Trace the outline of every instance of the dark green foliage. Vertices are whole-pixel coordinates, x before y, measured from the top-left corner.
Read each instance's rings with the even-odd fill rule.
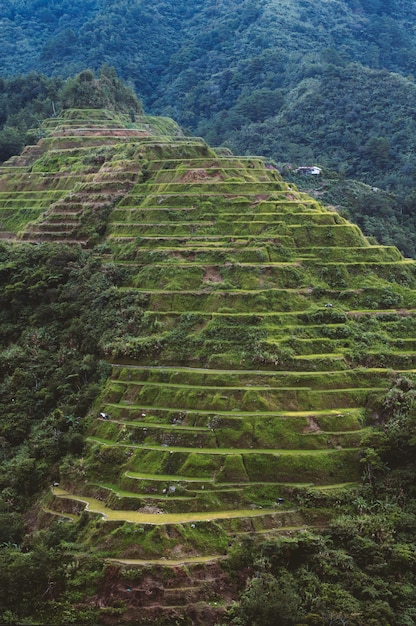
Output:
[[[42,120],[53,115],[55,109],[58,105],[57,100],[57,94],[63,83],[62,79],[54,78],[48,78],[36,72],[14,78],[8,78],[0,81],[0,162],[20,152],[25,144],[37,141],[40,137],[37,130]]]
[[[17,0],[1,7],[2,28],[0,54],[4,77],[0,82],[0,161],[19,152],[26,143],[36,141],[39,122],[59,109],[62,96],[68,106],[118,106],[133,116],[138,104],[129,88],[115,78],[114,71],[105,64],[110,62],[144,100],[148,111],[171,116],[184,127],[205,138],[213,145],[224,144],[241,154],[262,154],[279,163],[310,164],[315,161],[340,173],[394,193],[387,202],[351,203],[349,216],[379,241],[396,244],[406,255],[415,256],[414,198],[415,170],[412,159],[415,149],[415,122],[410,103],[414,100],[415,34],[413,28],[415,8],[411,1],[397,2],[346,0],[335,3],[318,3],[311,0],[288,5],[269,0],[238,0],[169,3],[158,0],[150,6],[127,1],[47,2]],[[62,94],[63,79],[78,73],[77,78],[69,78]]]
[[[239,609],[234,611],[237,615],[230,622],[241,625],[268,626],[274,623],[283,626],[291,626],[298,623],[300,600],[294,583],[290,574],[282,569],[279,575],[273,575],[267,572],[261,573],[249,581],[246,590],[241,596]]]
[[[391,468],[401,468],[412,472],[415,468],[416,424],[415,399],[416,395],[416,384],[413,377],[397,375],[392,382],[392,387],[384,399],[382,410],[384,421],[382,432],[385,438],[380,454],[385,463]]]
[[[84,417],[99,389],[99,385],[107,374],[107,367],[100,359],[105,342],[126,331],[126,324],[133,323],[135,317],[140,316],[141,309],[136,307],[132,297],[127,297],[123,304],[111,291],[121,281],[121,275],[118,271],[76,248],[44,244],[40,246],[1,247],[1,282],[0,286],[1,320],[0,342],[2,353],[0,365],[1,373],[1,433],[3,447],[1,487],[11,492],[9,498],[15,508],[25,507],[51,477],[52,465],[67,453],[78,456],[83,452]]]
[[[47,535],[40,533],[29,550],[26,546],[23,550],[15,545],[3,544],[0,550],[0,618],[2,624],[28,624],[45,623],[57,625],[67,623],[97,624],[97,610],[83,603],[81,590],[88,593],[93,593],[102,579],[102,565],[94,559],[76,552],[76,544],[71,543],[81,527],[79,523],[77,526],[64,525],[57,522],[50,529]]]
[[[354,502],[357,512],[339,517],[325,536],[306,534],[261,544],[250,553],[253,570],[257,572],[247,583],[238,606],[230,611],[228,624],[275,624],[268,612],[273,607],[282,624],[339,624],[348,623],[357,626],[377,625],[394,626],[411,622],[414,616],[413,602],[416,592],[416,580],[414,564],[415,555],[411,532],[403,533],[399,542],[394,539],[394,535],[402,526],[407,514],[392,504],[382,506],[376,503],[370,504],[367,499],[359,498]],[[368,513],[363,510],[367,501]],[[285,595],[286,603],[282,597],[282,591]]]
[[[23,537],[24,530],[22,517],[17,513],[0,512],[0,542],[5,545],[10,544],[19,544]],[[3,491],[3,508],[9,507],[11,503],[7,499],[10,495],[10,488]]]
[[[135,115],[142,112],[141,104],[134,93],[117,75],[114,69],[107,65],[101,65],[97,78],[92,70],[86,70],[65,81],[60,78],[49,78],[36,72],[12,78],[0,79],[0,162],[7,160],[10,156],[18,154],[26,144],[37,142],[42,136],[40,125],[43,120],[54,116],[63,108],[104,108],[130,115],[133,121]]]
[[[411,620],[415,594],[414,575],[412,476],[414,380],[399,375],[383,403],[381,396],[386,373],[365,370],[366,365],[386,368],[412,351],[412,326],[400,320],[413,305],[413,264],[405,264],[396,251],[369,245],[358,229],[313,203],[309,213],[323,221],[305,217],[305,200],[271,173],[278,186],[269,180],[262,188],[274,190],[270,200],[257,203],[261,182],[249,182],[246,188],[259,209],[281,200],[290,222],[281,226],[283,237],[292,229],[290,253],[300,252],[292,242],[300,240],[303,256],[293,264],[264,264],[268,254],[260,247],[257,263],[216,262],[203,269],[183,270],[217,238],[230,256],[237,255],[246,222],[232,224],[237,241],[218,236],[232,219],[208,225],[209,238],[201,248],[192,253],[192,237],[180,236],[169,262],[169,239],[152,263],[153,239],[129,240],[130,254],[151,258],[143,264],[113,264],[111,245],[129,258],[121,242],[111,238],[91,253],[75,246],[0,246],[0,317],[2,441],[0,531],[5,539],[1,605],[3,622],[39,619],[45,623],[94,623],[98,587],[103,592],[102,565],[93,559],[78,558],[79,551],[97,549],[100,555],[164,556],[177,539],[167,524],[141,529],[140,508],[151,505],[182,513],[186,506],[209,515],[219,507],[277,507],[271,512],[255,511],[249,527],[246,512],[206,540],[204,549],[225,553],[227,531],[271,530],[271,538],[240,558],[250,568],[248,585],[228,620],[234,624],[336,624],[350,620],[353,626],[372,624],[399,626]],[[123,211],[138,199],[151,211],[163,209],[163,198],[180,211],[182,180],[170,196],[168,168],[156,172],[124,198]],[[121,512],[137,512],[136,522],[118,523],[107,510],[107,521],[76,516],[89,496]],[[28,510],[48,484],[58,479],[76,500],[54,490],[46,496],[53,509]],[[355,479],[359,457],[364,471],[364,487],[347,501],[346,490],[335,483]],[[303,532],[292,535],[292,524],[326,523],[330,516],[334,520],[324,536]],[[58,514],[59,523],[37,537],[28,534],[32,521]],[[282,419],[293,423],[303,450],[287,451]],[[365,409],[371,422],[383,425],[365,438],[359,455],[358,436]],[[331,482],[328,492],[275,484],[279,481]],[[22,555],[28,555],[28,571],[38,579],[34,589],[38,602],[30,604]],[[142,219],[141,225],[162,238],[165,222]],[[109,386],[102,385],[109,368],[101,360],[104,354],[117,359]],[[221,198],[202,209],[223,211],[219,182],[207,188]],[[389,484],[386,471],[391,457],[404,450]],[[181,176],[212,173],[212,168],[174,169]],[[100,412],[87,421],[88,410],[102,389]],[[85,71],[77,86],[93,83],[94,75]],[[238,164],[246,176],[254,168],[250,160]],[[109,608],[123,611],[121,594]],[[282,506],[277,495],[288,493],[291,502]],[[199,211],[196,189],[189,210]],[[354,424],[358,434],[337,432]],[[258,163],[258,176],[266,178],[267,170]],[[179,155],[193,158],[180,144]],[[170,281],[153,288],[155,278]],[[275,531],[282,531],[282,540],[274,541]],[[118,494],[122,482],[130,492]],[[395,309],[383,318],[383,307]],[[221,437],[231,448],[222,451]],[[207,519],[207,534],[215,526]],[[191,358],[197,367],[187,371]],[[89,86],[85,96],[91,105]]]
[[[134,118],[134,114],[143,112],[141,106],[133,91],[129,88],[118,78],[115,69],[109,66],[102,66],[99,72],[98,78],[96,78],[93,71],[89,70],[85,70],[73,78],[68,78],[59,95],[63,108],[89,108],[98,109],[102,108],[114,110],[120,113],[131,113]]]
[[[13,155],[20,153],[24,146],[26,137],[23,132],[19,131],[19,129],[15,127],[11,127],[5,126],[0,132],[0,161],[5,161]]]
[[[78,525],[57,523],[36,539],[27,534],[23,515],[49,483],[60,478],[56,464],[66,456],[67,463],[84,452],[86,427],[85,416],[109,370],[101,359],[101,346],[107,337],[125,332],[127,322],[140,312],[130,297],[123,303],[112,295],[112,288],[119,283],[121,276],[116,270],[78,248],[61,245],[43,244],[38,246],[22,245],[18,247],[2,245],[0,249],[0,283],[1,321],[0,326],[1,370],[0,403],[2,416],[1,427],[0,571],[0,614],[2,623],[30,623],[33,616],[38,615],[42,623],[96,623],[95,610],[80,606],[72,607],[72,600],[78,603],[87,590],[91,594],[95,581],[99,579],[101,564],[88,558],[80,560],[70,543],[85,526],[82,516]],[[64,592],[66,600],[61,604],[56,601]]]
[[[227,624],[274,624],[267,611],[273,607],[283,624],[327,625],[348,623],[354,626],[400,626],[414,623],[415,616],[414,603],[416,596],[416,555],[414,546],[415,516],[414,407],[415,384],[413,378],[400,376],[395,377],[382,405],[383,425],[363,441],[364,484],[348,498],[338,500],[338,514],[324,535],[306,532],[274,541],[253,542],[243,541],[230,552],[229,565],[234,573],[252,571],[254,576],[248,579],[238,605],[230,609]],[[282,589],[286,592],[286,605],[281,603]]]

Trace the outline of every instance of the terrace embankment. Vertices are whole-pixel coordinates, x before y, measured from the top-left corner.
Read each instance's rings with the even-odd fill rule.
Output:
[[[96,599],[110,623],[113,597],[126,601],[125,621],[138,606],[151,619],[193,614],[194,624],[213,624],[221,611],[220,603],[236,597],[234,588],[221,565],[233,542],[244,534],[259,537],[325,526],[339,503],[360,479],[360,439],[375,421],[392,373],[416,370],[415,318],[414,314],[416,265],[392,247],[370,244],[357,227],[286,182],[259,157],[234,157],[226,151],[215,151],[198,138],[183,137],[170,123],[145,117],[132,128],[105,112],[94,112],[88,122],[71,112],[49,123],[43,142],[2,166],[0,182],[0,206],[3,228],[21,241],[65,241],[96,248],[107,264],[121,270],[117,298],[136,302],[135,321],[130,323],[128,336],[116,334],[104,349],[112,372],[90,414],[87,457],[60,476],[60,484],[49,495],[45,516],[59,516],[71,523],[85,508],[95,523],[86,533],[87,545],[109,560],[108,585]]]

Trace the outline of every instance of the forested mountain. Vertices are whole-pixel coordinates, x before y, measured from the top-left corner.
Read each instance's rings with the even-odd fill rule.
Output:
[[[0,171],[1,244],[0,249],[0,622],[4,624],[212,626],[342,626],[414,626],[416,618],[415,493],[415,326],[416,262],[402,258],[397,249],[368,241],[357,227],[283,179],[263,158],[234,156],[227,150],[212,149],[201,139],[183,135],[173,120],[145,115],[127,88],[117,110],[114,99],[123,89],[107,70],[97,79],[88,70],[67,82],[60,93],[62,105],[93,101],[95,108],[66,109],[42,124],[40,140],[3,164]]]
[[[416,256],[416,200],[415,133],[416,5],[410,0],[93,0],[0,0],[0,238],[0,623],[5,624],[225,624],[233,626],[321,626],[412,626],[416,625],[415,482],[415,263],[399,255]],[[321,165],[322,176],[301,178],[297,165]],[[142,100],[148,113],[168,115],[180,123],[143,114]],[[378,240],[366,239],[349,218]]]
[[[104,65],[100,70],[97,77],[89,70],[85,70],[76,76],[65,81],[55,77],[51,78],[35,73],[24,76],[0,80],[0,119],[2,127],[0,131],[0,162],[6,160],[11,156],[19,153],[25,145],[35,143],[42,135],[40,125],[44,119],[57,114],[58,111],[73,105],[74,101],[92,106],[99,106],[128,113],[133,116],[142,110],[141,104],[131,88],[127,87],[117,76],[114,69]]]
[[[0,159],[19,151],[24,143],[37,137],[26,133],[51,112],[62,80],[88,68],[96,71],[104,64],[113,66],[143,100],[147,112],[172,116],[185,131],[204,137],[212,145],[227,145],[236,153],[265,155],[279,164],[303,165],[317,163],[343,178],[355,179],[391,192],[391,215],[397,243],[405,254],[415,256],[416,247],[405,235],[414,231],[413,217],[415,178],[415,86],[413,76],[416,64],[415,4],[409,0],[393,1],[328,0],[318,3],[311,0],[226,0],[155,2],[96,0],[65,2],[54,0],[15,0],[0,3],[0,63],[3,78],[0,108]],[[361,210],[350,206],[348,215],[366,229],[368,225]],[[387,230],[371,227],[366,232],[386,243]],[[29,99],[30,124],[27,115],[23,124],[19,107],[26,106]],[[21,75],[31,73],[24,85]]]
[[[412,1],[394,1],[327,0],[323,2],[283,0],[213,0],[192,2],[157,0],[150,5],[136,0],[115,1],[111,0],[66,1],[50,0],[14,0],[1,3],[2,35],[1,59],[3,71],[8,75],[35,70],[47,73],[70,75],[88,66],[96,68],[104,62],[111,62],[122,75],[133,82],[148,104],[159,100],[167,85],[171,85],[176,97],[184,90],[184,80],[197,85],[201,94],[215,96],[215,88],[221,88],[222,101],[214,100],[219,107],[228,109],[247,85],[273,88],[295,84],[310,70],[310,66],[328,62],[358,62],[373,68],[384,68],[406,74],[414,71],[415,60],[413,22],[416,10]],[[172,95],[167,96],[168,104],[173,105]]]

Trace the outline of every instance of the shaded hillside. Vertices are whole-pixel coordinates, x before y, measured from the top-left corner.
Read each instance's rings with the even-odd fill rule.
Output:
[[[0,79],[0,162],[7,160],[10,156],[19,154],[25,145],[36,143],[42,135],[40,127],[43,120],[56,115],[64,109],[76,106],[95,108],[104,108],[128,114],[133,122],[135,114],[143,112],[141,104],[131,88],[118,78],[114,69],[103,64],[96,76],[91,70],[84,70],[79,74],[64,81],[60,78],[50,78],[34,72],[29,75],[6,79]]]
[[[133,86],[151,112],[171,116],[188,132],[204,137],[211,145],[229,145],[236,154],[263,154],[279,163],[308,164],[315,163],[373,186],[377,186],[397,195],[393,212],[402,215],[413,211],[415,179],[413,162],[415,129],[413,112],[415,59],[414,4],[408,0],[400,2],[328,0],[322,3],[264,0],[260,2],[228,0],[190,3],[157,1],[150,6],[133,2],[41,2],[17,0],[0,6],[2,75],[8,78],[10,89],[0,87],[0,146],[1,160],[19,152],[24,144],[37,139],[32,131],[44,117],[59,109],[57,94],[63,79],[90,66],[94,71],[108,62]],[[415,232],[411,217],[391,218],[385,220],[384,230],[397,232],[394,241],[405,254],[415,255],[414,245],[402,244],[406,231]],[[11,77],[30,70],[35,72],[28,81]],[[24,91],[23,112],[16,93]],[[37,71],[56,78],[48,80]],[[372,227],[365,234],[375,234]]]
[[[158,0],[150,6],[135,3],[91,0],[84,2],[14,0],[1,6],[2,34],[2,66],[7,76],[32,70],[68,76],[82,70],[86,65],[96,69],[104,62],[110,62],[126,78],[132,81],[149,104],[165,92],[158,85],[170,86],[173,79],[195,72],[198,82],[209,80],[202,90],[206,95],[224,71],[223,80],[232,75],[237,94],[244,88],[246,81],[254,81],[258,87],[266,87],[272,73],[280,75],[285,83],[297,81],[309,64],[318,62],[322,51],[331,62],[337,59],[357,61],[374,68],[384,67],[391,71],[407,73],[414,71],[414,34],[411,28],[415,18],[415,7],[411,1],[371,2],[335,0],[318,3],[308,0],[303,2],[264,0],[257,2],[250,0],[229,0],[188,3],[182,0],[173,4]],[[262,65],[272,53],[278,54],[268,72]],[[247,63],[257,67],[256,75],[247,71]],[[15,44],[20,48],[18,57],[14,54]],[[276,60],[279,56],[282,62],[276,66]]]
[[[244,124],[237,130],[220,127],[218,133],[232,149],[250,153],[259,151],[279,161],[310,164],[316,162],[348,176],[399,194],[403,197],[415,187],[415,171],[413,157],[416,147],[414,142],[416,121],[413,112],[413,105],[416,89],[414,81],[385,71],[370,70],[358,65],[339,67],[328,65],[309,78],[302,80],[293,91],[287,93],[278,113],[259,123]]]
[[[77,109],[43,123],[43,140],[6,162],[0,170],[0,205],[4,241],[1,268],[3,397],[3,513],[1,531],[7,546],[3,571],[1,606],[9,621],[33,618],[53,623],[131,623],[155,621],[213,624],[221,620],[254,564],[239,553],[238,541],[250,537],[254,552],[267,539],[272,544],[325,527],[358,496],[362,466],[371,492],[380,463],[371,438],[373,425],[386,420],[386,399],[396,372],[410,380],[415,367],[414,322],[416,263],[403,258],[395,247],[371,244],[356,226],[295,187],[259,157],[236,157],[226,150],[213,150],[200,138],[184,136],[171,120],[140,115],[134,120],[107,110]],[[338,615],[325,604],[313,607],[306,599],[295,614],[303,617],[314,608],[327,623]],[[22,584],[27,571],[37,580],[35,606]],[[249,623],[251,615],[243,597],[241,605]],[[26,570],[22,550],[29,550]],[[330,592],[345,598],[335,585]],[[324,583],[317,592],[325,599]],[[358,598],[348,606],[360,607]]]

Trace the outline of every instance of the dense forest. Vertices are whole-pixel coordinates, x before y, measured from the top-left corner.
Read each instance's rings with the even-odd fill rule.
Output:
[[[77,528],[64,529],[58,522],[49,533],[32,535],[27,514],[47,485],[59,478],[58,465],[66,457],[68,462],[79,462],[83,451],[86,426],[84,419],[87,410],[99,390],[99,384],[108,373],[106,364],[100,359],[99,342],[108,333],[114,337],[115,314],[119,320],[119,303],[110,298],[111,288],[118,277],[75,248],[56,246],[27,247],[12,249],[1,246],[1,396],[2,415],[0,436],[2,444],[1,465],[0,533],[2,571],[0,589],[1,623],[21,623],[30,624],[49,623],[55,612],[53,605],[46,623],[42,620],[46,591],[47,603],[54,605],[65,589],[66,600],[57,609],[56,623],[91,623],[87,613],[75,612],[70,607],[84,576],[89,577],[89,559],[81,562],[82,574],[72,565],[80,556],[76,544]],[[70,580],[76,580],[72,596]],[[101,315],[105,306],[106,316]]]
[[[40,126],[44,119],[55,116],[59,110],[73,106],[75,101],[80,106],[88,106],[108,108],[133,115],[142,111],[142,106],[131,88],[127,87],[118,77],[113,67],[103,65],[96,77],[91,70],[86,70],[65,81],[58,78],[51,78],[35,73],[8,79],[0,79],[0,161],[5,161],[11,156],[20,152],[25,145],[35,143],[42,137]]]

